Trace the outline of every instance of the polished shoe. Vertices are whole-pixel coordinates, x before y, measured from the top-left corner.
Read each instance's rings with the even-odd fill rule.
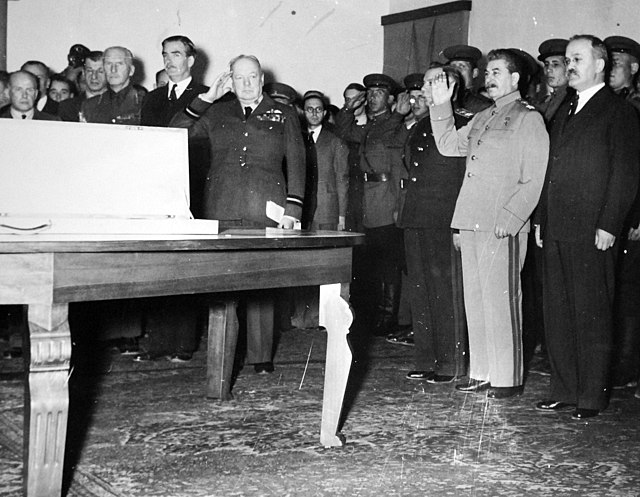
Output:
[[[260,363],[254,364],[254,369],[257,375],[258,374],[269,374],[273,372],[274,371],[274,367],[272,362],[263,362],[265,363]]]
[[[387,342],[398,345],[411,346],[415,346],[414,335],[414,331],[408,331],[410,332],[405,332],[401,334],[389,335],[386,339]]]
[[[591,418],[599,415],[599,410],[595,409],[576,408],[572,413],[571,417],[575,420],[581,420]]]
[[[489,381],[471,379],[466,383],[459,384],[455,386],[455,390],[462,393],[478,393],[489,389],[491,386]]]
[[[576,408],[576,404],[559,401],[551,400],[543,400],[545,401],[538,402],[535,407],[537,411],[546,412],[558,412]]]
[[[435,375],[436,374],[432,371],[423,371],[418,370],[414,371],[410,371],[408,374],[407,372],[406,378],[412,380],[423,380],[430,381]]]
[[[522,395],[523,391],[523,387],[521,384],[520,386],[504,387],[492,387],[488,390],[487,394],[487,398],[496,399],[503,399],[512,397]]]
[[[450,383],[457,380],[459,378],[456,376],[443,375],[435,374],[433,377],[427,380],[429,384],[430,383],[435,384]]]
[[[167,360],[168,360],[173,363],[183,363],[188,362],[192,360],[192,354],[190,353],[177,353],[170,355],[166,356]]]

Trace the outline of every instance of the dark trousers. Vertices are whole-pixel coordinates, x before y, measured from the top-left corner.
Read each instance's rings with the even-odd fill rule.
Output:
[[[435,371],[439,374],[450,376],[462,376],[466,374],[468,343],[462,284],[462,270],[460,254],[453,246],[451,230],[431,230],[410,228],[404,230],[405,254],[410,285],[410,298],[415,344],[415,368],[421,371]]]
[[[544,240],[543,297],[545,309],[545,334],[551,369],[551,396],[553,400],[576,403],[579,408],[603,410],[607,407],[609,394],[609,375],[613,338],[612,310],[614,293],[614,278],[615,254],[614,250],[600,251],[595,246],[593,240],[582,242],[568,242]]]

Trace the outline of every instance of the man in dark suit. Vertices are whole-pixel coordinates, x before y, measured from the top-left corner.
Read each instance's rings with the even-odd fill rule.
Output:
[[[188,295],[149,299],[144,319],[145,331],[150,338],[144,346],[146,350],[133,359],[139,361],[151,360],[165,355],[171,362],[185,362],[190,360],[197,347],[197,321],[199,310],[194,297]],[[191,72],[197,53],[193,42],[186,36],[177,35],[166,38],[162,43],[162,53],[165,70],[170,80],[168,85],[160,87],[149,93],[143,101],[141,115],[141,125],[167,127],[173,116],[186,108],[196,96],[209,90],[206,86],[193,83]],[[193,143],[189,150],[191,194],[191,207],[193,212],[194,202],[199,205],[204,177],[195,173],[198,168],[193,166],[201,166],[206,155],[206,149]]]
[[[324,95],[317,91],[307,91],[303,99],[303,108],[307,129],[305,135],[307,142],[307,183],[305,193],[305,205],[303,211],[303,228],[308,229],[333,230],[345,230],[345,225],[349,176],[348,172],[348,149],[346,143],[332,131],[331,126],[323,123],[326,112]],[[308,211],[307,206],[312,206]]]
[[[58,114],[63,121],[75,122],[79,122],[82,104],[87,99],[103,94],[107,89],[107,82],[103,64],[103,51],[93,51],[88,53],[84,61],[80,77],[84,83],[84,91],[72,98],[65,100],[59,104]]]
[[[9,81],[9,92],[10,104],[3,111],[0,115],[0,118],[8,118],[30,120],[60,120],[57,116],[39,111],[36,107],[37,98],[39,93],[37,77],[27,71],[20,70],[10,74]]]
[[[258,59],[249,55],[241,55],[230,61],[230,71],[221,75],[206,93],[193,100],[188,107],[173,118],[170,125],[189,129],[189,140],[201,138],[208,139],[211,155],[211,162],[205,188],[205,218],[232,221],[244,226],[256,228],[275,227],[290,229],[301,219],[305,177],[305,156],[299,120],[295,110],[273,100],[263,92],[264,76]],[[247,299],[247,362],[253,365],[258,374],[273,372],[272,353],[274,319],[272,295],[268,291],[253,292]],[[283,208],[284,214],[279,222],[267,216],[270,201]],[[236,97],[211,105],[220,98],[229,80]],[[286,158],[286,180],[282,163]]]
[[[572,418],[580,420],[598,415],[608,404],[613,333],[612,313],[615,252],[612,247],[621,233],[626,215],[633,201],[638,186],[640,146],[638,140],[640,130],[635,110],[605,86],[605,73],[608,63],[607,48],[601,40],[591,35],[578,35],[571,39],[566,50],[570,86],[577,91],[577,103],[574,99],[560,107],[551,124],[549,161],[547,174],[536,218],[538,245],[543,248],[544,265],[543,286],[546,343],[551,365],[551,396],[535,405],[538,410],[548,412],[573,409]]]
[[[40,61],[31,60],[26,62],[21,66],[21,70],[29,72],[37,77],[38,83],[39,95],[36,105],[36,109],[51,115],[57,115],[58,107],[58,103],[47,96],[47,90],[49,87],[51,73],[47,65]]]

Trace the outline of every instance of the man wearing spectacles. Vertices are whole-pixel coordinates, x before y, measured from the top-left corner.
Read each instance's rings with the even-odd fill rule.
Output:
[[[53,115],[37,110],[36,105],[38,94],[38,80],[34,75],[26,71],[16,71],[9,76],[9,93],[10,105],[0,114],[0,118],[9,118],[25,120],[60,120],[57,116]]]

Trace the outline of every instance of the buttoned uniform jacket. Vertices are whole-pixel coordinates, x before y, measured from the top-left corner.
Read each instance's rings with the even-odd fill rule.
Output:
[[[425,116],[411,130],[405,146],[404,161],[408,174],[404,204],[399,220],[399,226],[403,228],[449,229],[459,191],[463,181],[465,170],[465,159],[461,157],[446,157],[439,152],[435,143],[429,117]],[[460,109],[454,115],[456,129],[466,125],[472,116],[468,111]]]
[[[465,176],[457,201],[451,225],[454,229],[492,232],[497,224],[504,226],[510,235],[529,231],[529,218],[539,199],[545,175],[549,150],[549,138],[541,115],[531,106],[521,100],[519,93],[515,91],[496,100],[492,106],[475,115],[466,126],[456,131],[451,105],[447,103],[431,107],[431,122],[437,147],[443,155],[467,157]]]
[[[402,162],[402,151],[405,135],[396,133],[400,127],[404,128],[403,116],[396,112],[387,112],[370,118],[365,126],[358,126],[355,120],[354,112],[346,109],[341,109],[336,118],[336,127],[338,135],[345,140],[359,143],[360,163],[360,169],[365,173],[383,174],[387,176],[388,181],[365,181],[363,193],[363,227],[368,228],[374,228],[396,224],[398,204],[400,186],[400,180],[407,174]]]
[[[169,126],[189,128],[189,140],[204,138],[209,142],[211,165],[206,179],[204,209],[206,218],[222,220],[241,220],[246,224],[258,227],[273,226],[277,224],[266,217],[266,205],[269,200],[285,208],[285,214],[300,220],[305,186],[305,153],[298,116],[292,108],[274,101],[263,92],[262,100],[246,120],[240,102],[236,99],[211,104],[197,97],[185,110],[175,115]],[[286,158],[286,181],[283,169],[283,162]]]
[[[601,229],[616,236],[620,235],[625,218],[634,199],[638,183],[638,164],[640,153],[638,116],[631,106],[605,86],[594,94],[580,111],[567,120],[569,102],[565,103],[557,112],[551,126],[551,145],[548,170],[535,222],[541,225],[544,239],[563,241],[574,241],[593,242],[596,229]]]
[[[100,95],[95,96],[84,101],[81,106],[81,114],[80,121],[92,123],[139,125],[140,121],[142,104],[147,92],[146,90],[131,83],[117,93],[109,88],[105,92]]]
[[[57,116],[34,109],[34,114],[32,119],[35,120],[58,121],[61,119]],[[10,110],[10,106],[5,106],[0,112],[0,118],[5,118],[12,119],[13,117]]]
[[[349,182],[348,155],[349,151],[346,143],[324,124],[315,144],[317,159],[317,207],[312,221],[316,224],[328,224],[337,225],[339,216],[346,216]]]
[[[84,91],[82,94],[65,100],[59,103],[58,111],[58,115],[63,121],[70,122],[80,122],[80,115],[82,104],[86,99]]]

